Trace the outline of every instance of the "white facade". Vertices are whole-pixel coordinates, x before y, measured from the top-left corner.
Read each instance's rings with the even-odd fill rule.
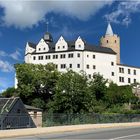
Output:
[[[25,56],[25,63],[42,64],[54,63],[55,64],[58,71],[65,72],[68,70],[66,69],[72,69],[72,70],[77,72],[84,71],[90,79],[94,74],[95,73],[100,73],[105,78],[119,85],[126,85],[131,84],[135,82],[140,82],[140,68],[133,67],[120,64],[117,64],[116,59],[117,59],[117,55],[111,48],[101,47],[97,47],[89,45],[82,40],[79,36],[76,41],[71,42],[67,41],[61,36],[55,44],[52,41],[52,36],[48,33],[46,33],[45,36],[48,39],[46,40],[42,38],[39,42],[38,44],[34,45],[27,43],[26,47]],[[111,26],[110,27],[107,31],[113,33]]]

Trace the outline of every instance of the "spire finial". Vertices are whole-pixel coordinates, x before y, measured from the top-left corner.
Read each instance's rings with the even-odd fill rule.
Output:
[[[113,31],[109,21],[108,22],[108,26],[106,31],[106,35],[113,36]]]
[[[47,27],[47,33],[48,31],[49,26],[48,28],[49,25],[49,22],[47,21],[46,23]]]

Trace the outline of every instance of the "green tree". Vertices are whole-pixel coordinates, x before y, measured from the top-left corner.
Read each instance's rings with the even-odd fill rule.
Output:
[[[89,84],[89,88],[92,93],[93,97],[94,95],[97,101],[102,100],[103,100],[106,93],[107,92],[107,88],[106,83],[107,85],[108,80],[104,79],[102,75],[98,74],[94,74],[93,78],[90,82]]]
[[[75,113],[84,112],[88,112],[90,103],[91,102],[91,98],[89,93],[87,83],[87,79],[85,75],[81,75],[77,73],[70,70],[70,71],[67,72],[62,74],[59,78],[56,85],[56,93],[54,96],[53,101],[50,102],[49,105],[50,110],[54,112],[61,113]]]
[[[136,98],[132,91],[132,87],[128,85],[126,86],[118,86],[117,84],[111,83],[110,83],[109,87],[108,87],[106,96],[106,100],[109,106],[110,104],[110,106],[116,104],[120,104],[129,103],[136,99]]]
[[[3,93],[2,91],[2,96],[7,97],[5,98],[9,98],[13,96],[16,96],[16,89],[14,87],[11,87],[7,88]]]
[[[54,88],[56,83],[59,76],[59,72],[56,69],[54,64],[50,63],[51,64],[44,65],[38,64],[40,65],[30,64],[16,64],[15,66],[17,79],[18,81],[18,86],[17,91],[19,96],[20,96],[24,103],[31,105],[34,99],[39,98],[43,101],[41,102],[45,102],[47,103],[51,98],[55,91]],[[46,107],[44,104],[44,108]]]

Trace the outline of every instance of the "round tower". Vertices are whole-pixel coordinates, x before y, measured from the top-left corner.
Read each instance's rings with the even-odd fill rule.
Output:
[[[120,64],[120,37],[116,34],[114,34],[111,26],[110,23],[109,23],[107,28],[105,36],[102,36],[100,40],[100,46],[110,48],[115,52],[116,52],[117,56],[117,63]]]

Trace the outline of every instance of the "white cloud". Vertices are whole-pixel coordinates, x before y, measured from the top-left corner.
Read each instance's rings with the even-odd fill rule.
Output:
[[[44,20],[46,15],[50,12],[51,12],[68,15],[68,16],[75,17],[81,20],[86,20],[92,15],[96,14],[100,9],[106,5],[111,4],[113,0],[109,0],[99,1],[101,0],[95,1],[65,1],[53,1],[55,0],[49,1],[40,1],[36,0],[32,1],[24,0],[15,0],[13,1],[0,1],[0,5],[4,10],[4,14],[2,18],[3,21],[5,25],[10,26],[14,25],[16,27],[20,28],[33,27],[31,26],[36,25],[40,22]]]
[[[8,58],[9,57],[15,60],[20,60],[21,55],[20,50],[21,49],[17,49],[15,52],[11,53],[9,53],[9,54],[1,50],[0,51],[0,57],[7,57]]]
[[[5,72],[10,72],[14,70],[13,66],[7,61],[0,60],[0,71]]]
[[[135,13],[140,12],[140,1],[138,0],[133,1],[135,0],[128,0],[126,1],[120,2],[115,10],[109,14],[107,14],[106,13],[105,18],[111,22],[119,24],[122,24],[127,26],[131,23],[132,19],[131,20],[131,15]]]
[[[14,53],[10,54],[10,57],[14,59],[15,60],[19,60],[19,58],[21,55],[19,51],[17,49]]]
[[[4,57],[7,56],[6,52],[0,50],[0,57]]]

